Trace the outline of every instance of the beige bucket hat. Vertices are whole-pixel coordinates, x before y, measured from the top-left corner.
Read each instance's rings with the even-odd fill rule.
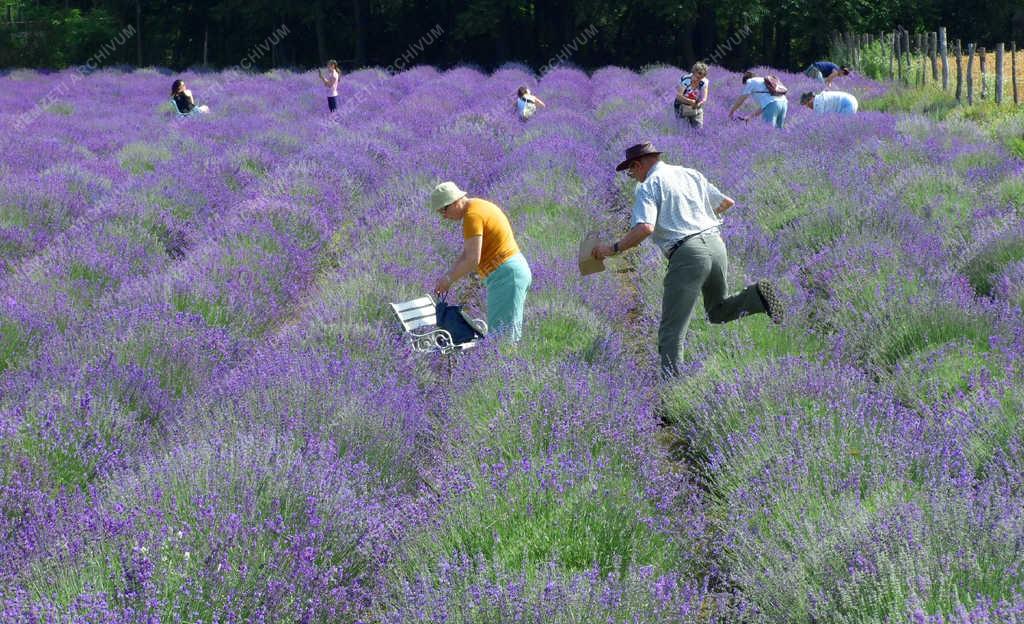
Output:
[[[435,187],[430,196],[430,205],[431,211],[435,212],[446,206],[467,195],[466,191],[462,191],[454,182],[449,181],[445,181]]]

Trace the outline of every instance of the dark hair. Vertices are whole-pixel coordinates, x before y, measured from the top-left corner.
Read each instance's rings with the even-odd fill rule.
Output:
[[[756,77],[755,76],[754,72],[750,71],[745,71],[742,76],[742,81],[744,85],[750,78]]]
[[[178,79],[173,82],[171,92],[171,97],[175,96],[180,88],[184,83],[182,79]]]
[[[520,86],[517,90],[517,95],[520,97],[526,95],[529,90],[528,87],[524,86]]]
[[[850,73],[850,68],[844,65],[840,67],[841,72],[845,75],[849,75]]]

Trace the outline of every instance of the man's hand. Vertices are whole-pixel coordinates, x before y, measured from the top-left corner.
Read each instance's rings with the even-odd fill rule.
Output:
[[[608,257],[614,255],[614,249],[612,245],[597,244],[592,250],[592,257],[598,260],[603,260]]]
[[[447,274],[438,279],[435,285],[434,290],[435,294],[440,295],[444,295],[450,290],[451,286],[451,282],[449,279]]]

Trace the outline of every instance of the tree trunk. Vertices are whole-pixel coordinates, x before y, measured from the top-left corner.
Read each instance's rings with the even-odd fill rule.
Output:
[[[355,45],[354,54],[355,64],[357,68],[367,65],[366,39],[368,22],[367,8],[364,4],[364,0],[353,0],[353,16],[355,28],[355,35],[354,39]]]
[[[141,0],[136,0],[136,32],[135,36],[137,45],[137,66],[142,68],[143,62],[142,44],[141,23]]]
[[[326,62],[328,56],[324,34],[324,22],[325,20],[322,0],[317,0],[314,5],[313,9],[314,13],[314,27],[319,65],[323,66]]]

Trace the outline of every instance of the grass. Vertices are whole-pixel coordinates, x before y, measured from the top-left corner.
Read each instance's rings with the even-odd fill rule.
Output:
[[[971,258],[962,269],[962,273],[968,277],[971,285],[978,294],[987,296],[992,294],[993,284],[993,279],[1010,264],[1024,259],[1024,237],[1014,236],[1000,238],[988,245]]]
[[[473,557],[478,555],[507,569],[525,570],[528,579],[540,573],[548,562],[558,561],[562,570],[573,572],[586,571],[596,564],[604,574],[624,575],[627,565],[652,566],[658,573],[677,569],[679,548],[665,534],[650,527],[643,519],[655,510],[637,489],[637,475],[623,464],[613,463],[598,472],[592,465],[581,478],[567,481],[564,473],[557,476],[559,458],[528,456],[538,473],[519,473],[517,467],[512,467],[512,475],[494,485],[486,472],[476,472],[470,489],[450,502],[439,516],[444,520],[429,530],[413,535],[403,549],[405,558],[393,571],[396,575],[410,577],[421,572],[424,562],[435,562],[461,554]],[[554,460],[555,465],[544,470],[545,462]]]
[[[0,205],[0,227],[5,228],[24,228],[30,226],[33,222],[32,217],[28,210],[22,207],[4,203]]]
[[[27,352],[29,344],[29,337],[26,331],[16,322],[8,319],[0,319],[0,375],[6,370],[15,368]]]
[[[98,299],[116,285],[117,281],[102,270],[77,260],[71,262],[68,269],[68,293],[78,306],[92,307]]]
[[[903,185],[902,196],[904,205],[912,212],[921,217],[940,222],[944,227],[954,229],[964,226],[976,207],[976,197],[964,192],[965,184],[959,176],[948,171],[935,173],[931,171],[921,171],[919,176],[907,180]]]
[[[149,172],[155,171],[157,164],[170,160],[171,152],[167,148],[144,142],[134,142],[126,145],[120,150],[119,159],[121,166],[133,174],[138,175]]]
[[[1024,216],[1024,179],[1016,177],[1008,177],[999,183],[996,189],[997,196],[1002,204],[1011,207],[1016,211],[1018,216]],[[1024,151],[1021,152],[1020,158],[1024,159]]]
[[[785,159],[774,157],[762,159],[754,165],[755,176],[758,181],[753,189],[750,203],[757,207],[756,220],[769,232],[776,232],[794,223],[800,219],[819,211],[821,206],[827,206],[834,202],[836,195],[833,185],[817,171],[801,167]]]
[[[226,300],[222,297],[212,300],[190,293],[173,293],[170,301],[177,312],[185,312],[200,315],[209,327],[230,327],[233,320],[233,314]]]
[[[989,351],[989,338],[992,329],[990,320],[980,315],[975,315],[951,306],[938,306],[930,308],[904,309],[898,312],[893,311],[888,320],[880,326],[868,348],[868,358],[875,366],[891,372],[898,363],[927,349],[941,346],[951,342],[965,341],[979,354]]]
[[[937,403],[947,398],[960,394],[968,394],[978,378],[982,376],[992,379],[1002,379],[1005,375],[1005,369],[991,354],[977,349],[972,343],[955,340],[932,349],[925,348],[899,362],[887,381],[900,401],[908,405],[914,405],[920,402]]]

